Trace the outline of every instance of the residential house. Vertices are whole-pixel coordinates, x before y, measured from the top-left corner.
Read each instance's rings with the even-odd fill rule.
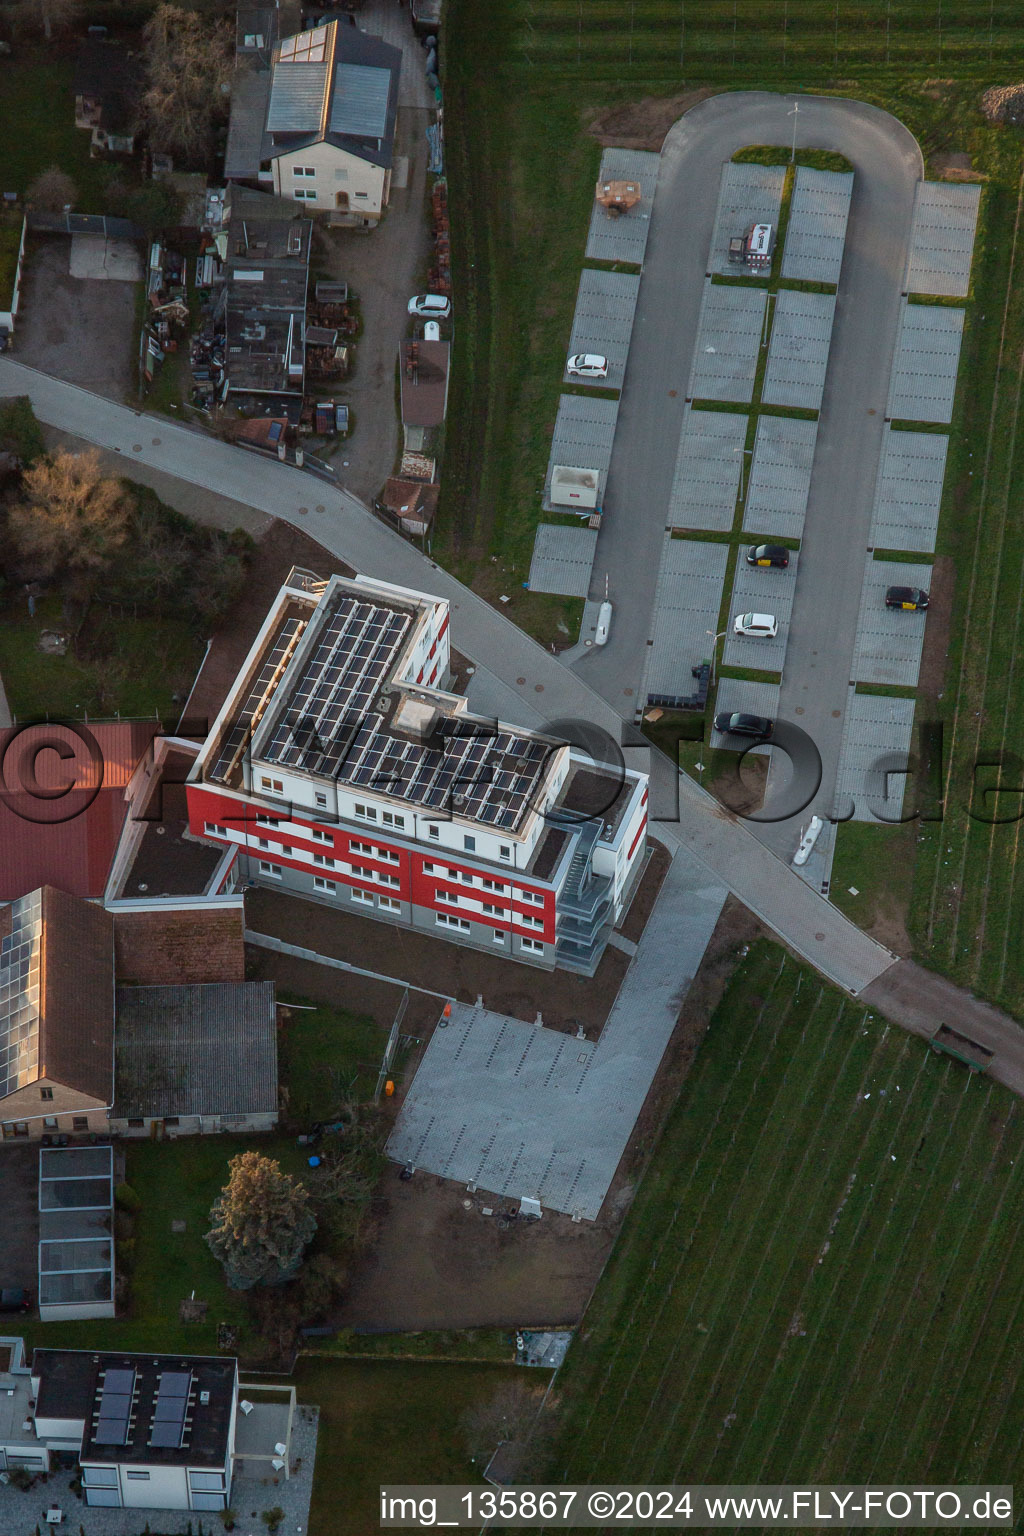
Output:
[[[235,397],[255,396],[267,403],[292,401],[296,415],[305,388],[305,321],[312,222],[298,217],[288,221],[244,217],[233,213],[228,227],[228,257],[222,269],[222,282],[214,301],[213,329],[224,331],[228,392]]]
[[[548,968],[560,966],[591,975],[639,879],[646,842],[648,792],[645,775],[595,765],[555,738],[471,714],[465,698],[447,691],[450,669],[449,602],[367,577],[322,579],[295,569],[282,588],[197,758],[187,788],[192,833],[236,854],[236,881],[289,891],[336,907]]]
[[[236,69],[225,161],[225,179],[249,183],[302,203],[307,211],[325,215],[329,223],[370,226],[379,220],[390,196],[401,51],[343,21],[332,20],[275,44],[269,68],[249,67]]]

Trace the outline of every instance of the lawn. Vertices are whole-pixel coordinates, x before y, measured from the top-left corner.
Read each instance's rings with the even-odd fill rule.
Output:
[[[287,1084],[289,1121],[306,1128],[317,1120],[331,1121],[345,1100],[358,1101],[372,1098],[388,1034],[372,1018],[322,1006],[310,1008],[306,1000],[282,994],[278,1001],[302,1004],[278,1015],[284,1020],[279,1043],[279,1067],[282,1081]]]
[[[103,191],[111,171],[102,161],[89,159],[89,133],[75,128],[72,82],[76,41],[45,45],[18,43],[11,57],[0,58],[0,137],[3,143],[3,189],[24,195],[34,178],[54,164],[71,176],[79,194],[75,207],[81,212],[103,212]]]
[[[866,1012],[766,941],[759,941],[729,984],[559,1381],[560,1408],[554,1415],[551,1473],[567,1480],[629,1483],[1006,1482],[1018,1464],[1024,1376],[1019,1270],[1024,1259],[1024,1113],[1019,1100]]]
[[[547,1382],[547,1373],[519,1368],[469,1364],[348,1361],[329,1362],[303,1357],[295,1372],[299,1400],[319,1405],[321,1413],[310,1529],[325,1536],[363,1536],[378,1527],[379,1489],[383,1483],[406,1484],[474,1483],[482,1481],[482,1466],[473,1466],[460,1427],[460,1418],[470,1407],[487,1402],[504,1384],[530,1376],[532,1386]]]

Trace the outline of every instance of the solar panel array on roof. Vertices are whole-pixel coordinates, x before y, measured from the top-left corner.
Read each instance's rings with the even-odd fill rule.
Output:
[[[95,1443],[107,1445],[126,1445],[129,1439],[134,1401],[136,1374],[134,1369],[111,1368],[105,1371],[101,1377],[100,1399],[93,1423],[93,1439]]]
[[[366,138],[382,139],[385,133],[392,72],[385,68],[340,62],[335,68],[333,88],[328,127],[334,133]]]
[[[322,116],[328,69],[327,63],[314,62],[280,64],[274,69],[267,120],[267,130],[271,133],[315,133],[319,131]]]
[[[15,901],[11,907],[12,923],[10,931],[0,942],[0,1098],[35,1080],[38,1070],[38,1046],[40,1015],[40,957],[42,941],[42,892],[36,891]]]
[[[192,1383],[192,1374],[188,1372],[165,1372],[160,1375],[149,1440],[151,1446],[178,1448],[183,1444],[186,1428],[186,1419]]]
[[[209,775],[215,779],[224,779],[240,749],[246,741],[255,714],[278,670],[289,648],[305,628],[305,620],[291,616],[282,625],[253,682],[245,702],[237,714],[231,729],[225,737],[219,755]]]
[[[279,53],[279,60],[287,62],[326,61],[329,32],[325,24],[288,37],[282,41]]]

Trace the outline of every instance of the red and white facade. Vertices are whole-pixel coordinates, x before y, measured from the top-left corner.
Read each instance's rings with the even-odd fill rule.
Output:
[[[464,698],[446,691],[451,671],[448,602],[365,578],[320,580],[294,570],[280,593],[196,761],[187,790],[192,835],[236,850],[235,884],[256,883],[534,964],[592,973],[637,881],[646,846],[647,786],[644,775],[596,768],[562,742],[470,714]]]

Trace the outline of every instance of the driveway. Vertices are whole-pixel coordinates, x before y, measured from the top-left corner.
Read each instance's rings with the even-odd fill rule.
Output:
[[[909,131],[888,114],[863,103],[801,96],[796,144],[841,151],[855,167],[856,175],[801,553],[779,717],[799,723],[814,739],[823,758],[822,784],[812,808],[827,815],[832,808],[876,475],[916,186],[924,171],[920,149]],[[723,163],[747,143],[789,143],[793,131],[792,99],[760,92],[715,96],[692,109],[671,129],[665,141],[609,476],[591,595],[601,596],[606,571],[616,616],[608,646],[575,659],[572,667],[622,715],[632,715],[640,686],[671,490]],[[753,829],[762,841],[788,859],[795,847],[793,822]]]
[[[118,401],[132,397],[135,350],[135,282],[117,277],[73,277],[69,274],[74,240],[61,236],[32,239],[28,251],[25,286],[12,348],[13,355],[30,366]],[[80,263],[83,252],[79,249],[79,270],[89,270],[89,262]]]

